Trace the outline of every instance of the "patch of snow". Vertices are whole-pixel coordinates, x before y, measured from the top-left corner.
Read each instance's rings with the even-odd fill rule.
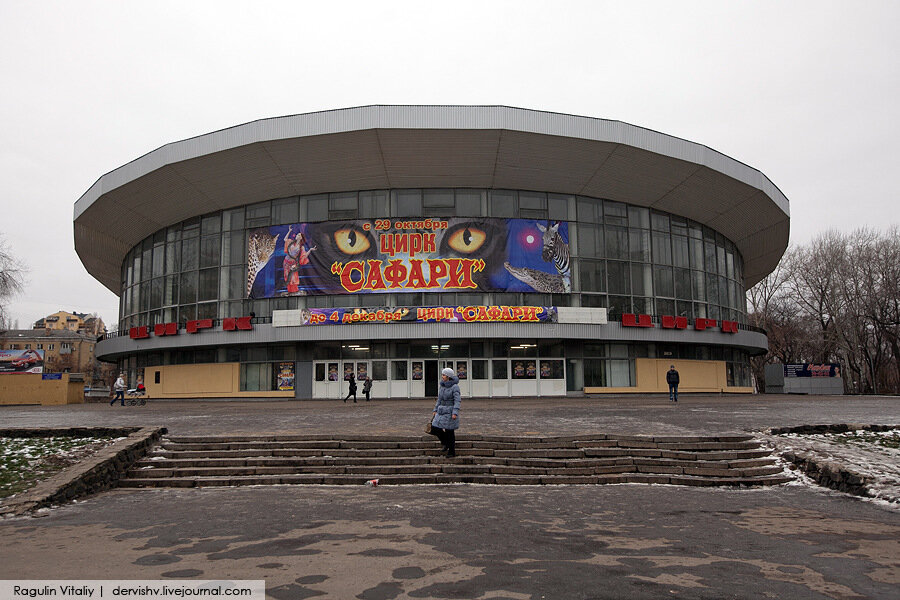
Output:
[[[840,466],[843,470],[851,472],[864,478],[864,485],[871,498],[896,509],[900,509],[900,449],[878,445],[877,440],[892,442],[900,437],[900,429],[881,432],[863,431],[864,435],[830,434],[814,434],[810,435],[792,434],[773,436],[766,436],[767,441],[776,447],[780,453],[790,452],[806,455],[820,463],[832,463]],[[818,485],[804,475],[794,471],[795,475],[813,485]]]

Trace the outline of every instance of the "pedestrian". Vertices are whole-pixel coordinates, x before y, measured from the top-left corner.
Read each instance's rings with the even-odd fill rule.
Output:
[[[366,397],[366,401],[370,401],[370,394],[372,386],[372,379],[369,377],[367,377],[363,386],[363,391]]]
[[[357,403],[356,392],[357,394],[357,384],[353,373],[350,373],[348,378],[349,386],[349,390],[348,394],[344,399],[344,404],[352,395],[353,399],[353,403]]]
[[[670,401],[678,403],[678,386],[680,382],[680,376],[674,365],[670,365],[670,369],[665,376],[669,387]]]
[[[126,387],[124,377],[124,373],[120,373],[114,384],[114,388],[115,394],[111,402],[110,401],[110,406],[114,405],[117,400],[121,400],[121,404],[124,408],[125,405],[124,394]]]
[[[455,457],[455,431],[459,426],[459,414],[461,402],[460,390],[458,384],[459,380],[452,368],[446,368],[442,371],[437,400],[433,412],[430,433],[438,438],[442,444],[442,453],[449,457]]]

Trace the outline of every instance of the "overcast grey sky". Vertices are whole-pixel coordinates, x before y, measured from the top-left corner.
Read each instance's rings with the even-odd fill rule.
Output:
[[[98,312],[109,325],[117,321],[118,299],[87,274],[73,249],[73,203],[103,174],[169,142],[268,117],[371,104],[496,104],[619,120],[704,144],[762,171],[784,192],[791,204],[791,243],[802,243],[830,228],[842,231],[900,223],[897,210],[900,125],[898,95],[900,88],[900,2],[763,1],[649,2],[367,2],[314,3],[224,1],[76,2],[0,0],[0,121],[2,125],[0,234],[29,270],[26,291],[8,307],[21,328],[56,310]]]

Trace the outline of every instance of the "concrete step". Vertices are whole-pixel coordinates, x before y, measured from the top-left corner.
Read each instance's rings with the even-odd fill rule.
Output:
[[[683,485],[704,487],[721,486],[764,486],[777,485],[789,482],[791,478],[786,476],[713,478],[681,475],[626,473],[591,475],[519,475],[456,473],[437,473],[410,475],[386,475],[377,477],[379,485],[444,484],[462,483],[531,485],[586,485],[628,483]],[[211,476],[207,477],[151,478],[131,478],[122,480],[119,486],[132,488],[151,487],[186,487],[313,484],[320,485],[362,485],[372,477],[360,475],[295,474],[288,475]]]
[[[672,450],[640,448],[551,448],[529,449],[500,449],[469,447],[458,445],[457,454],[463,456],[518,458],[601,458],[627,456],[692,460],[736,460],[767,457],[771,452],[761,448],[705,451]],[[263,457],[375,457],[392,458],[439,454],[439,446],[433,442],[429,444],[416,444],[412,447],[407,446],[397,447],[364,448],[345,446],[325,448],[299,448],[276,446],[261,448],[252,447],[237,449],[190,449],[164,444],[156,456],[169,457],[176,455],[183,458],[229,458],[233,459]]]
[[[225,458],[179,458],[179,454],[171,454],[164,458],[160,455],[139,460],[135,466],[141,469],[149,467],[156,468],[225,467],[275,466],[358,465],[419,465],[449,460],[438,454],[423,455],[411,457],[287,457]],[[531,467],[590,466],[608,466],[624,464],[632,464],[638,460],[648,461],[644,464],[667,464],[672,461],[661,459],[634,459],[630,457],[571,459],[547,459],[459,456],[452,460],[456,463],[475,463]],[[729,463],[713,462],[714,465],[726,465]],[[683,461],[690,466],[697,462]]]
[[[359,466],[370,469],[373,465],[385,466],[420,466],[448,460],[441,456],[424,455],[415,457],[389,458],[329,457],[276,457],[223,459],[219,458],[179,458],[174,453],[171,458],[142,459],[135,464],[135,469],[210,468],[274,467],[295,468],[313,468],[329,466]],[[630,457],[571,459],[537,459],[523,458],[460,456],[453,460],[456,464],[471,463],[528,467],[528,468],[593,467],[624,465],[632,465],[675,467],[697,467],[727,469],[748,469],[773,466],[776,460],[772,457],[748,460],[726,461],[695,461],[659,458],[640,458]]]
[[[507,437],[503,440],[461,439],[457,441],[459,448],[505,450],[578,449],[583,448],[635,448],[692,451],[735,450],[759,448],[759,442],[751,439],[745,440],[732,436],[727,439],[694,437],[690,438],[624,436],[619,438],[580,440],[541,438],[532,439]],[[200,438],[175,437],[164,440],[163,447],[175,451],[207,451],[273,449],[401,449],[424,448],[435,443],[433,436],[413,438],[390,438],[295,440],[273,439],[269,437],[253,440],[244,436],[236,439],[204,437]]]
[[[584,448],[584,452],[586,457],[610,457],[623,456],[652,457],[691,460],[738,460],[758,458],[764,458],[771,455],[771,451],[766,449],[698,452],[681,451],[675,450],[641,449],[607,448]]]
[[[455,459],[440,456],[438,442],[431,436],[340,436],[278,434],[259,436],[171,436],[152,455],[137,462],[120,484],[126,487],[175,487],[295,484],[352,485],[376,478],[383,484],[419,484],[466,483],[530,485],[628,483],[657,483],[701,486],[710,485],[775,485],[786,478],[770,453],[751,437],[740,433],[717,436],[646,436],[595,434],[567,436],[497,436],[459,435]]]
[[[173,468],[136,468],[126,475],[130,478],[173,478],[218,476],[225,477],[256,475],[330,474],[360,474],[369,478],[399,474],[497,474],[572,475],[585,476],[615,473],[637,473],[663,475],[687,475],[713,478],[756,477],[781,473],[781,468],[776,466],[745,469],[651,465],[578,466],[566,465],[555,467],[532,467],[480,464],[446,464],[398,465],[391,466],[379,465],[353,466],[345,465],[326,466],[322,465],[308,466],[189,467]]]

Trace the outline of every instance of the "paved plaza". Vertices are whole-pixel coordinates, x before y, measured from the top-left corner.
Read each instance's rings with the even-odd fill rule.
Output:
[[[734,489],[638,485],[570,486],[268,486],[237,488],[112,490],[28,517],[1,520],[0,579],[123,579],[212,578],[265,579],[271,598],[796,598],[895,598],[900,584],[900,510],[800,482],[770,488]],[[900,399],[879,397],[687,396],[675,406],[662,396],[507,400],[464,399],[461,433],[560,435],[591,432],[670,435],[719,434],[816,423],[894,424],[900,422]],[[286,433],[418,434],[432,411],[429,401],[317,402],[150,402],[143,408],[95,404],[55,407],[1,407],[3,427],[161,425],[178,435]]]

